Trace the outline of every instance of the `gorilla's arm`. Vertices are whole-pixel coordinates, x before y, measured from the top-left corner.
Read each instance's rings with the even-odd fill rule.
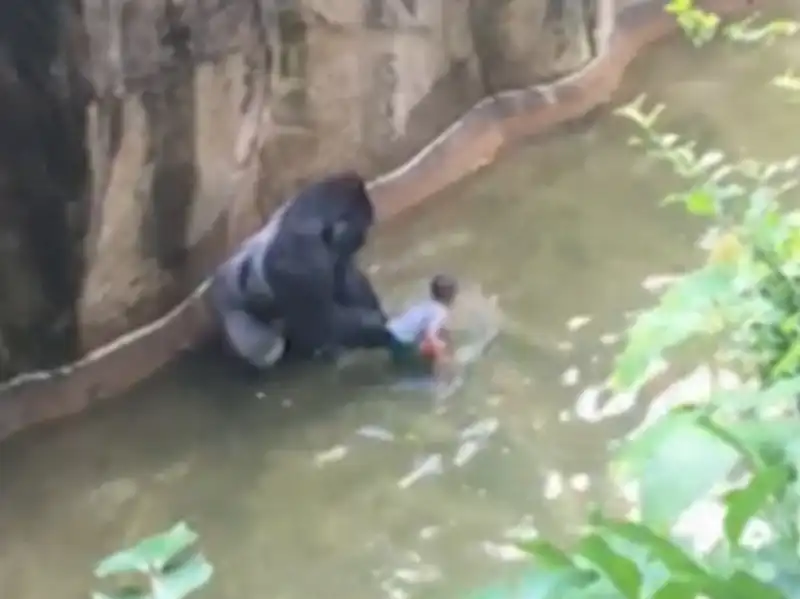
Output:
[[[391,337],[386,325],[386,316],[378,309],[335,305],[333,312],[333,335],[334,343],[337,347],[348,348],[374,348],[387,347],[391,341]]]
[[[272,291],[277,310],[281,313],[285,328],[285,334],[295,351],[311,354],[317,349],[330,343],[333,336],[333,314],[335,282],[333,274],[333,259],[315,227],[295,227],[281,230],[264,258],[264,273]]]
[[[335,277],[335,302],[341,306],[362,308],[379,312],[384,314],[380,301],[370,281],[361,271],[352,259],[338,261]]]
[[[265,273],[270,283],[277,307],[283,317],[286,337],[295,353],[309,356],[319,349],[337,347],[378,347],[388,343],[388,333],[385,327],[385,318],[378,307],[366,307],[360,302],[356,305],[344,306],[337,303],[337,286],[334,257],[318,232],[310,228],[302,230],[281,231],[265,261]],[[369,303],[378,303],[369,282],[353,267],[358,276],[348,275],[359,284],[366,284],[369,293],[363,297]]]

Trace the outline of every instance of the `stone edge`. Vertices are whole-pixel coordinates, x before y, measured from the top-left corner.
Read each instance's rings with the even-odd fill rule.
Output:
[[[556,126],[581,117],[609,101],[616,90],[627,67],[641,49],[676,29],[675,20],[664,12],[664,0],[638,0],[618,10],[614,8],[615,0],[600,0],[597,30],[598,56],[580,70],[553,83],[504,92],[483,99],[406,163],[371,182],[369,187],[381,222],[408,209],[493,161],[500,151],[527,137],[545,132]],[[24,374],[0,386],[0,441],[34,425],[76,414],[100,400],[115,396],[156,372],[179,353],[200,341],[211,330],[212,319],[206,305],[207,279],[187,298],[161,318],[89,353],[78,362],[52,370]],[[768,0],[708,0],[701,3],[706,8],[726,16],[751,10]]]

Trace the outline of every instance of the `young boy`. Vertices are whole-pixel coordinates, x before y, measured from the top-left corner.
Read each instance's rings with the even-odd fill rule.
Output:
[[[458,285],[455,279],[447,275],[437,275],[430,282],[430,298],[412,306],[402,314],[390,320],[388,328],[393,337],[390,350],[394,363],[402,367],[430,371],[437,375],[449,360],[449,351],[445,326],[452,305],[458,293]]]

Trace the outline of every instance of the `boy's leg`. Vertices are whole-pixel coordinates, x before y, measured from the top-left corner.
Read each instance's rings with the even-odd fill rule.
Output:
[[[430,375],[434,373],[434,361],[422,354],[416,344],[410,344],[404,343],[394,340],[390,346],[390,353],[394,366],[401,370],[411,374],[423,375]]]

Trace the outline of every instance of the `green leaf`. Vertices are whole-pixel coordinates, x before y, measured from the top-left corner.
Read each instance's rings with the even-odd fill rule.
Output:
[[[693,9],[693,0],[670,0],[670,2],[666,5],[664,9],[667,13],[672,14],[679,14],[687,12]]]
[[[702,188],[696,188],[689,192],[685,199],[685,205],[690,214],[698,216],[713,216],[717,214],[718,210],[716,200],[709,190]]]
[[[517,546],[523,551],[534,557],[537,562],[542,566],[554,570],[563,570],[575,567],[573,560],[564,552],[551,543],[540,539],[532,539],[518,543]]]
[[[800,369],[800,339],[794,341],[790,347],[770,371],[770,376],[772,379],[788,375],[795,375]]]
[[[512,597],[527,598],[534,597],[538,599],[560,599],[572,593],[580,593],[599,578],[596,573],[569,568],[564,570],[537,570],[527,575],[516,588],[509,589],[505,588],[491,591],[487,593],[481,593],[480,599],[508,599]]]
[[[725,156],[723,152],[717,150],[713,150],[705,153],[700,157],[696,165],[696,170],[700,172],[706,171],[712,168],[717,167],[723,163]]]
[[[715,393],[709,398],[709,403],[737,411],[747,411],[755,409],[763,410],[768,409],[787,408],[795,403],[795,399],[800,393],[800,377],[780,379],[765,389],[736,389]]]
[[[656,121],[665,108],[665,104],[660,104],[654,107],[649,114],[642,111],[646,95],[641,93],[638,97],[628,104],[619,108],[615,112],[616,115],[630,120],[640,127],[645,130],[650,130],[654,126]]]
[[[756,472],[749,483],[745,488],[733,490],[725,495],[724,502],[727,508],[724,520],[724,530],[727,541],[733,547],[738,548],[742,534],[748,522],[766,505],[768,501],[785,488],[790,479],[791,471],[786,465],[775,465]]]
[[[748,573],[740,571],[733,574],[728,581],[729,597],[734,597],[744,599],[786,599],[785,595],[776,587],[760,580]]]
[[[680,138],[677,134],[673,133],[666,133],[658,136],[658,142],[661,147],[665,149],[671,148],[674,144],[678,142]]]
[[[732,422],[726,425],[728,431],[749,447],[758,449],[761,460],[769,464],[781,463],[784,459],[785,448],[800,437],[800,422],[794,419],[758,420],[747,420]]]
[[[165,574],[156,577],[153,582],[154,594],[154,599],[182,599],[207,584],[213,574],[213,568],[203,555],[195,555],[191,559]]]
[[[642,577],[637,566],[634,562],[614,551],[604,539],[596,533],[582,539],[577,555],[587,560],[591,564],[591,568],[606,579],[621,595],[629,599],[638,599],[642,583]]]
[[[723,264],[710,264],[679,279],[663,294],[657,307],[640,314],[629,331],[626,347],[616,359],[611,381],[617,391],[627,390],[645,382],[653,364],[667,350],[683,343],[696,336],[718,332],[719,328],[723,323],[718,306],[730,303],[732,297],[736,297],[736,271]]]
[[[732,447],[706,431],[698,424],[694,414],[670,414],[645,430],[625,447],[619,456],[623,464],[633,469],[640,483],[642,518],[658,531],[668,530],[682,513],[698,500],[706,496],[717,483],[725,479],[740,459],[739,453]]]
[[[740,456],[747,459],[753,467],[763,466],[763,461],[759,453],[759,448],[754,444],[749,443],[735,435],[728,426],[723,426],[717,423],[706,414],[702,413],[696,413],[696,424],[705,431],[727,445],[732,449]]]
[[[113,574],[133,572],[145,572],[160,571],[171,559],[194,543],[199,536],[182,521],[168,531],[145,539],[132,548],[118,552],[102,560],[96,567],[95,576],[103,578]]]
[[[659,357],[661,353],[642,343],[636,344],[630,340],[623,351],[616,357],[613,373],[611,379],[611,385],[614,390],[619,392],[629,390],[645,382],[648,372]]]
[[[645,525],[639,523],[605,519],[599,525],[603,530],[607,530],[613,534],[649,550],[652,558],[660,562],[669,569],[672,578],[695,579],[701,580],[709,576],[703,567],[690,557],[679,547],[669,539],[661,536]]]
[[[138,586],[127,586],[117,590],[111,595],[96,592],[92,593],[92,599],[153,599],[153,597],[149,590],[145,590]]]
[[[670,580],[656,591],[651,597],[654,599],[696,599],[698,592],[698,585],[687,581],[677,580]]]

